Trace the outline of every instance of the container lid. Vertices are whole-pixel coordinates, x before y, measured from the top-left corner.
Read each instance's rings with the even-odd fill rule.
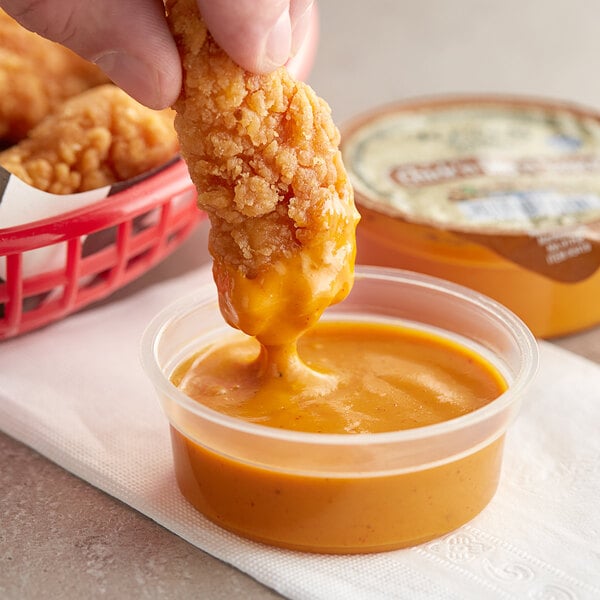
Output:
[[[400,220],[445,229],[491,247],[501,254],[511,254],[519,237],[518,252],[528,261],[533,252],[540,268],[558,279],[585,278],[600,267],[600,112],[567,103],[503,96],[458,96],[409,101],[381,108],[359,117],[342,130],[342,152],[355,192],[358,205]],[[564,269],[558,265],[583,256],[576,274],[569,263]]]

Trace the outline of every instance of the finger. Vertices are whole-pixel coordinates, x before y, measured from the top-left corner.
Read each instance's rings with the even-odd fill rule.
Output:
[[[139,101],[152,108],[163,108],[173,103],[179,93],[181,85],[181,66],[178,53],[164,17],[164,8],[161,0],[61,0],[2,0],[2,5],[7,12],[27,28],[68,47],[83,57],[97,64],[114,82]]]
[[[292,57],[287,61],[286,66],[290,73],[299,80],[306,80],[311,70],[315,60],[317,52],[319,31],[319,17],[316,3],[313,3],[309,11],[310,17],[308,21],[307,32],[297,37],[304,37],[296,43],[296,33],[293,33],[292,48]]]
[[[221,0],[216,2],[212,0],[198,0],[200,11],[207,26],[215,40],[241,67],[253,72],[262,73],[271,71],[285,63],[291,55],[292,47],[292,20],[290,0]],[[297,13],[303,13],[300,7]],[[299,0],[303,4],[306,0]]]
[[[314,0],[291,0],[290,7],[290,15],[292,32],[291,55],[295,56],[300,50],[305,41],[311,26],[313,16]]]

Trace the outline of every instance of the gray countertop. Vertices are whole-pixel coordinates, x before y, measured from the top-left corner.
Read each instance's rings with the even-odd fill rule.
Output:
[[[582,0],[558,0],[552,3],[537,0],[507,0],[495,3],[471,0],[404,2],[400,0],[320,0],[321,34],[319,53],[309,83],[330,103],[337,123],[374,106],[411,96],[459,92],[501,92],[560,98],[600,107],[600,85],[596,74],[600,61],[600,37],[597,33],[600,5]],[[194,547],[127,506],[78,479],[16,441],[0,433],[0,597],[5,599],[62,598],[150,598],[263,599],[280,597],[242,573]],[[197,247],[206,243],[204,225],[187,242],[159,266],[117,294],[134,294],[142,287],[198,266]],[[600,363],[600,327],[553,342]]]

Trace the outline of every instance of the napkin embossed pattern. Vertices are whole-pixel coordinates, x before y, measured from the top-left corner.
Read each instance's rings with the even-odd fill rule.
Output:
[[[358,598],[362,600],[415,599],[508,599],[567,600],[600,598],[600,366],[546,343],[541,344],[541,369],[517,420],[509,430],[501,483],[493,501],[473,522],[435,541],[410,549],[364,556],[325,556],[296,553],[253,543],[221,530],[192,509],[180,495],[173,478],[167,422],[138,361],[138,345],[143,330],[152,317],[167,304],[210,279],[210,270],[202,268],[74,316],[37,332],[0,344],[0,428],[85,480],[125,502],[198,547],[235,566],[291,599]]]

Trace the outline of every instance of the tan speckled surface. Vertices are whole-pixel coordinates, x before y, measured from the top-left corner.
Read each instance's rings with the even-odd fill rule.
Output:
[[[4,600],[22,600],[28,598],[99,598],[158,599],[213,598],[217,600],[267,598],[280,597],[241,573],[197,549],[118,501],[78,479],[7,436],[0,434],[0,511],[2,522],[0,537],[0,597]]]
[[[374,0],[367,4],[359,0],[321,0],[322,28],[320,50],[311,83],[331,104],[338,123],[374,105],[414,95],[455,92],[505,92],[552,96],[600,106],[600,85],[592,75],[600,60],[600,38],[597,34],[600,5],[581,0],[550,3],[539,0],[509,0],[494,4],[471,0],[406,2],[402,0]],[[280,597],[233,568],[205,554],[128,507],[74,477],[16,441],[0,434],[0,597],[4,600],[104,598],[233,599],[266,599]],[[161,266],[119,293],[135,294],[137,290],[184,271],[204,260],[205,229],[201,230]],[[600,327],[555,342],[600,363]]]

